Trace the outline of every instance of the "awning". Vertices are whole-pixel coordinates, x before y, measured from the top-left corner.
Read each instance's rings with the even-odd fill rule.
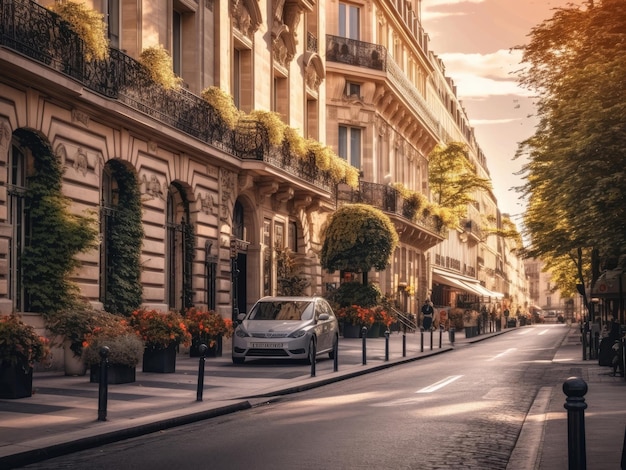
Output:
[[[602,273],[592,287],[591,292],[591,297],[611,297],[616,298],[626,293],[626,274],[620,268],[615,270],[608,270]]]
[[[504,298],[504,294],[490,290],[481,285],[478,280],[464,276],[446,272],[433,267],[433,280],[437,282],[456,287],[475,294],[481,297],[486,297],[496,299]]]

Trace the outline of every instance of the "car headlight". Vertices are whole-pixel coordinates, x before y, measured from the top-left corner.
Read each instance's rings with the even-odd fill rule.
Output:
[[[235,335],[238,337],[243,338],[251,336],[246,332],[244,328],[240,326],[235,331]]]
[[[305,335],[306,333],[306,331],[301,329],[294,332],[289,335],[290,338],[299,338]]]

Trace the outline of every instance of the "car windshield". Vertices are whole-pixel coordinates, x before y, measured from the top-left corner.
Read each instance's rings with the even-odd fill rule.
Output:
[[[248,316],[248,320],[293,320],[298,321],[311,319],[313,317],[314,303],[311,301],[298,301],[291,300],[287,301],[266,301],[258,302]]]

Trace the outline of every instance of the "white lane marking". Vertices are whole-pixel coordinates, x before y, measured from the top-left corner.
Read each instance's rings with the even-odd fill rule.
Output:
[[[547,328],[546,330],[542,330],[542,331],[537,334],[539,335],[543,335],[547,333],[548,332]]]
[[[509,348],[501,353],[489,359],[486,360],[488,361],[492,361],[497,359],[509,353],[517,350],[517,348]]]
[[[525,329],[520,331],[516,334],[520,335],[523,335],[528,333],[532,330],[529,329]]]
[[[431,393],[436,391],[457,380],[463,376],[461,375],[454,376],[450,376],[436,383],[417,391],[416,393]]]

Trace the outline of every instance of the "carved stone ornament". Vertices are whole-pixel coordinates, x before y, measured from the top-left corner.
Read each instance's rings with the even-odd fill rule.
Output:
[[[11,138],[11,130],[9,125],[6,120],[2,119],[0,122],[0,149],[4,150],[8,149]]]
[[[207,192],[204,197],[201,192],[198,198],[197,198],[200,203],[201,209],[205,214],[217,215],[217,207],[213,195]]]
[[[231,12],[234,22],[235,28],[244,36],[252,40],[254,34],[258,29],[262,21],[262,15],[257,0],[231,0]]]
[[[73,108],[71,114],[72,122],[78,122],[82,124],[86,127],[90,126],[89,125],[90,120],[89,115],[81,111]]]
[[[152,199],[159,199],[164,200],[164,194],[161,183],[159,181],[156,175],[151,175],[149,181],[145,174],[142,174],[141,184],[143,187],[143,191],[142,193],[148,196]]]
[[[80,146],[74,156],[74,162],[72,166],[74,170],[80,173],[84,176],[86,176],[88,169],[88,158],[87,153]]]

